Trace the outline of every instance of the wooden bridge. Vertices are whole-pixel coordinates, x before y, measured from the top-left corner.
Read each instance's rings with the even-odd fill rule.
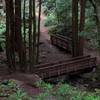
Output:
[[[33,72],[37,74],[43,79],[48,79],[53,77],[57,77],[63,75],[70,74],[74,74],[76,73],[89,71],[93,69],[95,66],[96,68],[96,58],[92,58],[91,56],[82,56],[78,57],[72,58],[68,60],[59,61],[45,64],[39,65],[37,65],[35,71]]]
[[[52,45],[54,45],[67,51],[71,53],[72,55],[72,38],[65,36],[57,34],[51,34],[50,38],[51,40]],[[82,56],[83,55],[83,51],[84,39],[81,37],[79,37],[78,46],[79,52],[79,56]]]

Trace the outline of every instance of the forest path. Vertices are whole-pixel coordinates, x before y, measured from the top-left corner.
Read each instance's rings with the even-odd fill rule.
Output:
[[[50,44],[50,35],[48,34],[48,28],[44,26],[45,20],[46,19],[46,16],[42,13],[42,15],[41,15],[41,37],[40,37],[41,39],[40,40],[45,44],[45,46],[50,47],[48,49],[51,52],[52,52],[51,55],[49,57],[47,57],[47,60],[48,58],[53,58],[54,57],[54,59],[56,59],[57,60],[58,59],[59,60],[59,58],[64,58],[64,59],[67,59],[71,57],[71,55],[65,52],[60,51],[58,48],[56,48],[56,47]],[[97,57],[97,64],[100,65],[100,53],[98,51],[95,50],[92,50],[87,48],[84,48],[84,53],[85,55],[91,55],[92,57]],[[40,48],[42,48],[43,50],[45,51],[44,49],[47,49],[47,48],[44,47],[44,49],[43,49],[43,47],[40,46]],[[55,56],[57,56],[57,59],[55,58]],[[55,55],[56,53],[57,55]],[[86,43],[85,44],[86,45]],[[53,56],[51,57],[51,56]],[[55,55],[55,56],[54,56]],[[52,60],[51,61],[52,61]]]
[[[48,33],[48,28],[44,26],[45,21],[46,17],[42,12],[41,17],[41,26],[40,30],[41,28],[40,42],[41,43],[40,46],[40,62],[45,63],[49,63],[47,62],[51,63],[50,62],[62,60],[71,58],[71,55],[66,53],[67,52],[64,52],[52,45],[50,41],[50,35]]]

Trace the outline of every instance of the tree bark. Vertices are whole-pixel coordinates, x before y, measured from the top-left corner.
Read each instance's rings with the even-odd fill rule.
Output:
[[[78,44],[78,39],[79,41],[78,36],[78,0],[72,0],[72,56],[75,57],[79,55]]]
[[[15,46],[15,41],[14,36],[15,38],[15,33],[14,20],[14,7],[13,2],[14,4],[13,0],[10,0],[9,3],[10,3],[9,8],[10,14],[9,12],[10,20],[10,45],[11,45],[10,49],[12,61],[12,66],[15,71],[15,48],[14,44]]]
[[[22,36],[21,32],[22,34],[21,29],[22,28],[21,25],[22,21],[21,20],[21,0],[15,0],[15,38],[16,44],[16,48],[19,54],[20,70],[23,71],[25,71],[25,67],[26,63],[24,57],[25,59],[25,55],[24,52],[25,54],[24,49],[24,45],[22,40]]]
[[[33,56],[32,50],[33,52],[32,43],[32,0],[29,0],[29,69],[31,72],[32,66],[32,54]]]
[[[10,50],[10,32],[9,34],[10,30],[10,19],[9,12],[10,14],[9,10],[10,12],[9,7],[10,5],[9,0],[7,0],[5,1],[6,5],[6,54],[8,65],[8,71],[10,72],[12,65],[11,57]]]
[[[96,11],[97,15],[96,13],[97,17],[97,23],[98,35],[98,43],[100,48],[100,1],[99,0],[95,0],[96,7]]]
[[[33,0],[33,65],[35,65],[36,63],[36,36],[37,38],[36,33],[36,12],[35,5],[36,7],[35,2],[37,0]],[[33,67],[34,67],[35,66],[33,66]]]
[[[24,0],[23,5],[23,30],[24,40],[23,38],[24,42],[24,53],[25,59],[24,57],[25,64],[26,62],[25,68],[27,65],[26,61],[27,63],[27,57],[26,52],[27,54],[26,49],[26,17],[25,19],[26,12],[25,14],[26,8],[26,0]]]
[[[41,15],[41,6],[42,2],[43,1],[39,0],[39,9],[38,22],[38,30],[37,43],[37,55],[36,60],[37,64],[39,61],[39,48],[40,36],[40,27]]]
[[[100,0],[89,0],[93,6],[94,7],[94,11],[96,15],[95,14],[97,27],[98,32],[97,37],[99,47],[100,49]]]

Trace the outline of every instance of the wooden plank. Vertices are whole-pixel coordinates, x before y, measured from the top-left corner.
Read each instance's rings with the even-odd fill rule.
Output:
[[[62,66],[73,64],[75,67],[75,64],[79,63],[80,65],[81,61],[84,65],[85,62],[83,61],[87,61],[91,59],[92,58],[83,58],[85,59],[81,59],[72,61],[60,63],[49,66],[39,68],[36,70],[41,70],[42,71],[43,69],[43,72],[45,68],[45,70],[48,69],[53,69],[54,68],[55,70],[56,67],[59,68],[59,66]],[[62,67],[60,67],[60,68],[61,68]]]
[[[47,69],[49,70],[43,70],[43,73],[41,70],[38,74],[43,78],[45,78],[54,76],[58,76],[63,74],[67,74],[72,72],[76,72],[80,70],[83,70],[87,68],[92,68],[96,66],[95,61],[96,63],[96,58],[90,58],[92,59],[84,60],[84,64],[82,60],[81,62],[76,64],[77,65],[73,66],[74,64],[75,63],[71,63],[68,65],[69,64],[61,65],[60,66],[53,68],[55,69],[52,68]]]
[[[34,66],[36,67],[34,68],[38,68],[50,66],[55,64],[59,64],[60,62],[60,64],[66,62],[66,63],[70,61],[74,61],[79,59],[90,58],[90,55],[86,55],[88,56],[83,56],[75,57],[68,59],[56,61],[51,63],[47,63]]]
[[[71,38],[62,36],[57,34],[58,35],[51,35],[51,43],[56,46],[64,49],[70,52],[72,51],[72,45],[71,47],[72,42]]]
[[[51,36],[51,43],[56,46],[64,49],[72,53],[72,44],[71,46],[72,42],[72,39],[68,37],[64,37],[64,36],[57,34],[56,35],[54,34],[52,35]],[[84,38],[83,37],[79,37],[78,44],[78,49],[79,53],[78,54],[79,56],[83,56],[84,40]]]
[[[40,75],[43,74],[48,73],[46,75],[50,74],[50,72],[53,73],[53,72],[58,73],[58,72],[61,73],[59,71],[63,70],[64,71],[67,73],[75,71],[86,68],[95,67],[96,65],[95,61],[96,63],[96,58],[87,58],[79,60],[66,63],[61,64],[57,64],[52,66],[42,68],[38,68],[36,71],[36,73]]]

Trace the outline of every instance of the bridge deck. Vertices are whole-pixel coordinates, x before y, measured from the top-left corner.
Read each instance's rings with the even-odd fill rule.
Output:
[[[58,76],[65,74],[72,73],[84,70],[85,69],[90,69],[88,68],[93,69],[95,66],[96,68],[96,58],[92,58],[89,56],[84,56],[82,57],[77,57],[67,60],[60,61],[46,64],[44,64],[36,66],[35,73],[39,75],[40,77],[44,79],[47,78]]]

